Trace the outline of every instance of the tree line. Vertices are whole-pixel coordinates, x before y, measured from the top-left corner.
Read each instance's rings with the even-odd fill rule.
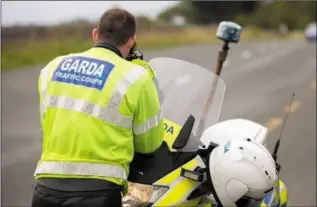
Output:
[[[159,19],[166,21],[171,21],[176,16],[183,16],[188,24],[204,25],[209,24],[218,23],[221,21],[234,21],[245,26],[256,26],[265,29],[277,29],[282,24],[286,25],[289,30],[300,29],[304,29],[308,23],[316,21],[316,1],[184,1],[173,7],[168,8],[159,15]]]
[[[176,16],[185,17],[187,25],[206,25],[218,23],[221,21],[234,21],[240,24],[244,27],[249,26],[255,26],[266,29],[278,29],[282,23],[287,26],[288,30],[303,29],[311,22],[316,20],[316,1],[280,1],[276,2],[260,1],[181,1],[178,5],[169,8],[160,13],[157,20],[152,20],[145,16],[137,16],[137,30],[139,34],[144,32],[157,31],[172,31],[180,29],[170,24],[170,21]],[[1,37],[3,46],[13,46],[12,43],[20,44],[20,41],[26,42],[26,40],[36,39],[36,41],[45,41],[48,39],[63,40],[68,37],[80,37],[86,39],[91,37],[91,30],[98,24],[94,21],[89,21],[80,18],[76,20],[58,25],[51,26],[43,25],[18,25],[2,27]]]

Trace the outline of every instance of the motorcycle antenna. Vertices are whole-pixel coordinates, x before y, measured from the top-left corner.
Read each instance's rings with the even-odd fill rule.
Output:
[[[223,66],[223,64],[226,60],[229,49],[229,43],[239,43],[242,27],[234,22],[230,22],[224,21],[219,24],[217,31],[217,35],[216,33],[217,38],[223,41],[223,44],[221,48],[218,52],[218,54],[216,66],[214,72],[217,75],[213,76],[211,83],[212,83],[212,85],[211,90],[207,99],[204,106],[202,115],[200,123],[198,127],[198,131],[197,135],[200,136],[202,133],[204,128],[205,122],[206,117],[209,111],[210,106],[212,105],[212,101],[215,93],[218,82]]]
[[[288,108],[287,109],[284,115],[283,124],[282,124],[278,139],[277,139],[272,156],[274,160],[276,163],[277,171],[279,172],[281,167],[280,164],[277,163],[277,154],[279,149],[280,143],[285,126],[286,123],[288,119],[290,112],[290,110],[292,106],[295,95],[294,91],[289,102]]]

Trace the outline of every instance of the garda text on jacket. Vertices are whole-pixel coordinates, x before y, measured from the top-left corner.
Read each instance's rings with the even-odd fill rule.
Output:
[[[114,66],[113,64],[105,61],[99,60],[93,58],[77,56],[70,56],[72,57],[67,57],[63,59],[56,69],[53,75],[52,80],[54,81],[83,86],[100,90],[102,90],[108,77]]]

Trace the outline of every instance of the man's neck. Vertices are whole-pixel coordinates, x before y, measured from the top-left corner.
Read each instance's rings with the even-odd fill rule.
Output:
[[[96,47],[102,48],[110,50],[118,55],[123,58],[123,56],[120,50],[116,47],[110,44],[103,42],[98,42],[93,46]]]

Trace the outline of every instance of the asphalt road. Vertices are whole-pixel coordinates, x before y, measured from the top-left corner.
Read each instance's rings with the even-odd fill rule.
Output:
[[[238,118],[247,118],[268,126],[270,132],[268,140],[268,145],[270,149],[278,136],[285,108],[293,92],[295,92],[295,101],[291,108],[291,112],[282,137],[279,160],[282,165],[281,177],[287,185],[289,192],[289,206],[316,206],[316,60],[316,45],[307,43],[303,41],[293,41],[291,42],[263,42],[243,43],[232,45],[230,53],[222,76],[227,85],[227,91],[224,103],[221,119]],[[37,88],[37,79],[39,68],[27,70],[15,71],[2,74],[2,186],[1,190],[2,196],[2,206],[29,206],[33,189],[33,174],[37,161],[40,157],[41,137],[39,122]],[[213,67],[219,45],[210,45],[208,46],[195,46],[156,51],[149,51],[145,52],[146,59],[159,56],[180,58],[209,68]]]

